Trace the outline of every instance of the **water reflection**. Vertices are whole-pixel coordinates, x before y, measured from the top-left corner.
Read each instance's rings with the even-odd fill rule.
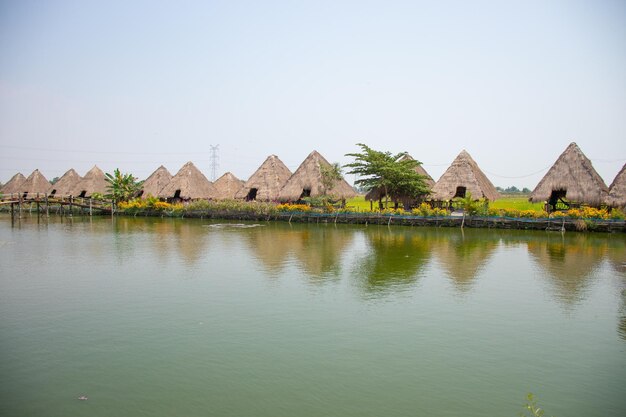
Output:
[[[452,280],[456,289],[463,292],[468,291],[479,273],[489,262],[500,242],[500,235],[491,231],[454,229],[436,232],[429,237],[429,241],[433,245],[439,265]]]
[[[156,257],[161,261],[167,261],[174,251],[178,256],[174,259],[181,259],[189,265],[194,265],[201,259],[206,250],[208,243],[208,230],[202,226],[201,222],[195,219],[170,219],[136,218],[121,217],[114,220],[115,242],[116,249],[122,258],[135,255],[135,244],[130,235],[148,239]]]
[[[600,266],[607,252],[607,239],[595,239],[589,236],[578,234],[569,233],[567,234],[538,234],[526,242],[528,251],[534,262],[542,268],[553,287],[556,298],[568,304],[572,304],[582,299],[586,289],[589,285],[594,275],[594,271]]]
[[[354,237],[355,230],[348,227],[338,228],[328,225],[295,225],[274,224],[254,229],[245,235],[249,246],[255,257],[262,262],[267,271],[276,276],[282,272],[286,264],[292,259],[296,266],[315,282],[322,281],[328,277],[339,277],[341,269],[341,260],[344,253],[348,252]]]
[[[431,255],[431,248],[424,234],[412,229],[380,227],[376,228],[369,228],[365,233],[367,245],[367,252],[355,262],[354,274],[360,284],[367,292],[376,292],[392,290],[404,290],[415,285],[420,276],[420,272],[427,264]]]

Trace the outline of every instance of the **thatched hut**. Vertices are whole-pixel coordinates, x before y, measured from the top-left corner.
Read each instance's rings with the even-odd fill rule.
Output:
[[[306,197],[316,197],[326,195],[343,200],[356,196],[354,189],[342,178],[334,182],[333,186],[327,190],[323,183],[323,176],[322,172],[324,168],[331,169],[331,164],[320,154],[316,150],[310,153],[284,185],[279,194],[279,200],[284,201],[296,201]]]
[[[463,150],[456,158],[450,166],[432,188],[432,199],[436,201],[445,201],[450,200],[456,197],[465,197],[469,192],[476,199],[484,198],[491,201],[498,199],[500,196],[495,187],[482,171],[467,151]]]
[[[49,192],[50,196],[63,196],[70,195],[75,188],[82,179],[82,177],[72,168],[65,173],[60,179],[51,186]]]
[[[626,209],[626,164],[625,164],[615,178],[609,188],[608,196],[606,202],[608,206],[619,208]]]
[[[245,183],[244,181],[239,179],[231,173],[227,172],[215,181],[214,185],[217,192],[217,199],[223,200],[234,199],[237,192],[242,189]]]
[[[292,174],[285,164],[275,155],[270,155],[245,183],[243,187],[236,193],[235,198],[250,201],[256,200],[261,201],[274,201],[278,199],[280,191]]]
[[[387,196],[384,189],[380,187],[376,187],[369,191],[365,196],[365,200],[370,202],[377,201],[382,205],[381,200]],[[424,182],[430,190],[434,187],[435,182],[420,163],[413,169],[417,174],[425,177]],[[415,205],[419,201],[411,197],[406,196],[402,196],[399,198],[393,200],[396,205],[400,202],[402,202],[405,209]],[[409,160],[415,159],[406,152],[398,161]]]
[[[171,173],[162,165],[158,168],[143,182],[142,187],[139,193],[139,197],[158,196],[161,190],[167,186],[173,177]]]
[[[209,199],[216,198],[216,191],[214,186],[191,161],[185,164],[162,190],[158,193],[158,197],[165,198],[169,200],[186,200]]]
[[[51,185],[49,181],[43,176],[37,168],[29,176],[19,187],[19,192],[22,193],[24,198],[33,197],[38,194],[42,194],[46,195],[49,190]]]
[[[584,155],[576,143],[572,142],[559,157],[530,195],[529,201],[534,202],[547,201],[546,209],[550,211],[560,208],[568,208],[572,202],[598,207],[606,201],[608,194],[608,188],[600,176],[593,167],[590,160]]]
[[[108,183],[105,179],[105,175],[103,171],[94,165],[94,167],[86,173],[84,177],[74,187],[69,194],[78,197],[89,197],[96,193],[104,195],[109,193]]]
[[[21,184],[26,181],[26,177],[21,173],[17,173],[0,189],[0,193],[4,195],[9,195],[15,193],[19,193]]]

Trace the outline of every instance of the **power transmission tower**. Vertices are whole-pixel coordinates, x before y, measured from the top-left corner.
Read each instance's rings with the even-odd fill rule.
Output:
[[[216,177],[217,170],[219,167],[219,144],[215,145],[210,145],[211,152],[210,156],[211,172],[211,181],[215,181]]]

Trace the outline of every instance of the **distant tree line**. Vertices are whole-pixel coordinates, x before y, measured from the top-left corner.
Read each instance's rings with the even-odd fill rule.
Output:
[[[530,194],[531,190],[525,187],[521,190],[517,187],[516,186],[512,186],[505,188],[501,188],[503,187],[496,186],[497,191],[504,194]]]

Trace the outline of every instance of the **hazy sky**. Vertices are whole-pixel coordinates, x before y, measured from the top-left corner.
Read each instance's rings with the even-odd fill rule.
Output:
[[[0,0],[0,181],[5,182],[18,171],[26,175],[38,167],[49,180],[73,167],[82,175],[95,164],[108,173],[117,167],[143,179],[163,163],[173,174],[190,159],[211,179],[210,145],[219,145],[219,176],[227,170],[246,180],[269,154],[276,154],[293,171],[314,148],[332,162],[349,163],[346,153],[357,151],[357,141],[388,152],[408,151],[437,180],[460,151],[466,148],[495,185],[533,188],[570,142],[576,141],[608,185],[626,161],[626,2],[622,1],[339,1],[48,1]]]

